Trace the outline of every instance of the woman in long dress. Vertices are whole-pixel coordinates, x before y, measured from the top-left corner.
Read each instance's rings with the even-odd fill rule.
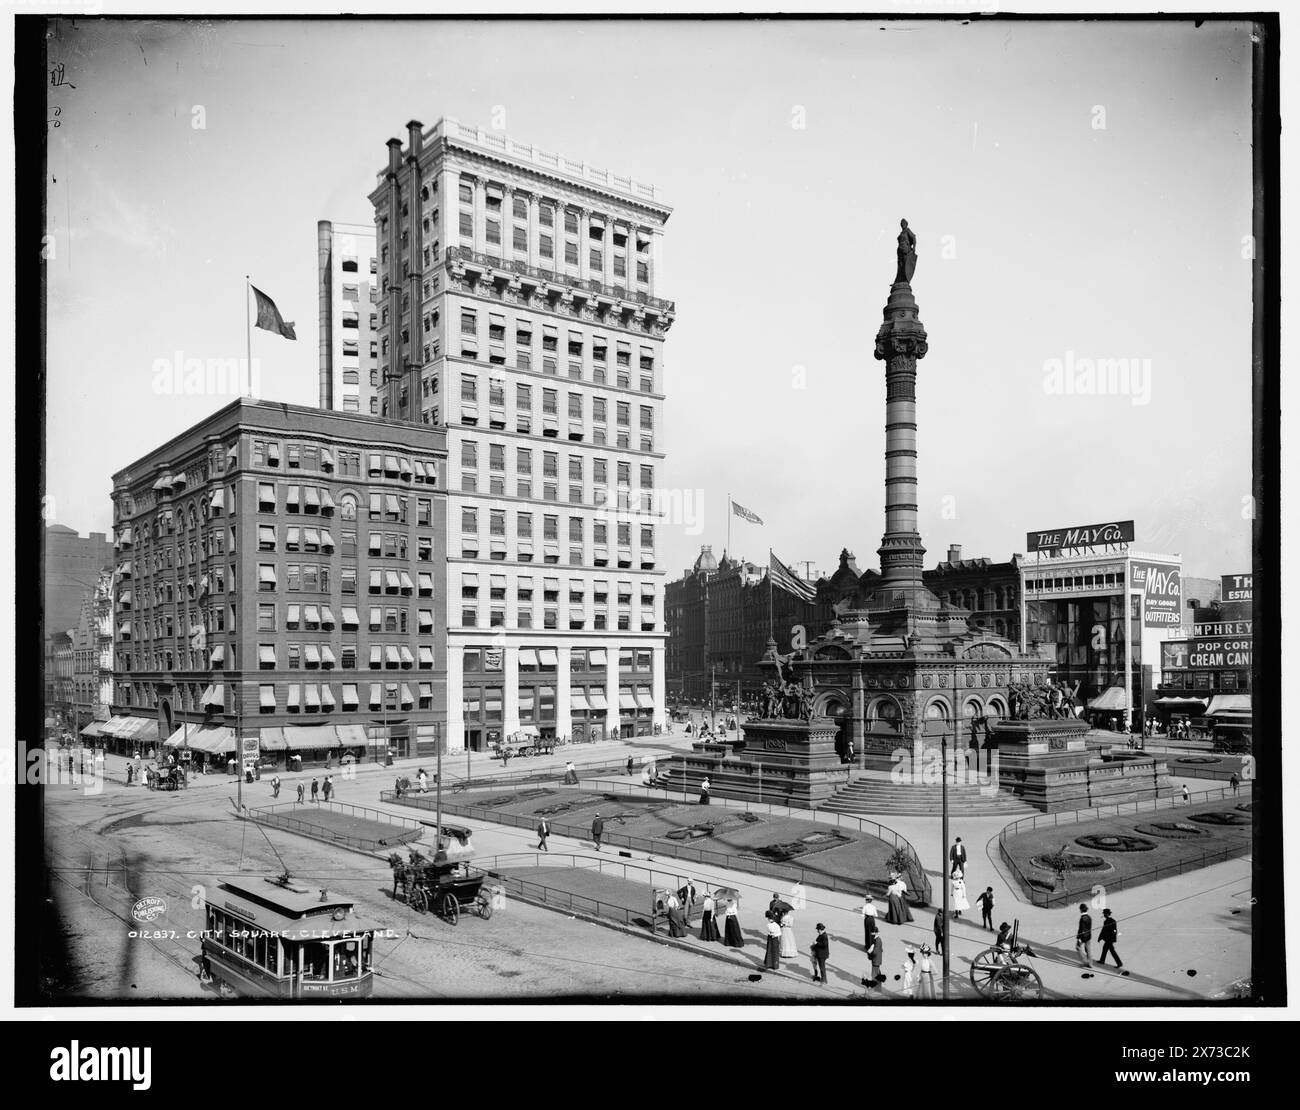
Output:
[[[932,953],[930,945],[922,945],[918,965],[917,986],[918,984],[917,996],[922,999],[935,1000],[935,992]]]
[[[915,964],[916,956],[915,951],[909,947],[906,951],[901,966],[901,995],[906,998],[912,998],[914,979],[916,968]]]
[[[889,924],[901,924],[914,920],[905,899],[906,885],[901,875],[896,875],[887,889],[889,908],[886,919]]]
[[[951,874],[951,895],[954,908],[954,918],[960,918],[962,912],[971,909],[967,896],[963,871],[959,868],[954,868]]]
[[[699,937],[701,941],[710,942],[721,941],[721,936],[715,918],[716,904],[711,894],[706,894],[703,904],[703,912]]]
[[[787,911],[781,918],[779,923],[781,936],[780,955],[784,958],[797,958],[798,950],[794,931],[795,917],[793,911]]]
[[[738,920],[738,903],[733,900],[728,903],[724,917],[724,942],[726,946],[737,948],[744,948],[745,942]]]
[[[677,938],[686,937],[689,933],[681,906],[681,902],[675,894],[670,894],[667,901],[669,928],[669,936]]]
[[[766,915],[767,939],[764,966],[771,970],[779,970],[781,966],[781,937],[782,929],[769,910]]]

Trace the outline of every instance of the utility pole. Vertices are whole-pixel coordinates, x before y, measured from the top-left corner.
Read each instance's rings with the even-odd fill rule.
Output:
[[[710,672],[710,702],[711,732],[716,733],[716,664],[712,664]]]
[[[950,885],[948,881],[948,869],[945,864],[942,872],[943,894],[942,904],[943,920],[943,955],[942,972],[943,998],[946,1002],[949,997],[950,959],[951,948],[949,904]],[[947,729],[942,729],[941,734],[942,827],[941,859],[948,859],[949,827],[948,759],[946,739]],[[957,668],[954,663],[952,693],[954,742],[954,752],[956,747],[958,713]]]

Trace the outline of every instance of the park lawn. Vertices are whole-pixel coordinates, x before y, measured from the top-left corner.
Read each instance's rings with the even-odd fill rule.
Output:
[[[1044,827],[1006,838],[1004,847],[1024,876],[1044,882],[1040,890],[1052,890],[1055,878],[1053,871],[1032,865],[1031,858],[1058,851],[1064,845],[1073,854],[1100,856],[1111,866],[1106,870],[1071,871],[1066,878],[1067,889],[1087,889],[1092,882],[1110,886],[1122,881],[1127,886],[1166,877],[1178,871],[1223,861],[1223,851],[1250,847],[1252,825],[1217,826],[1189,821],[1192,815],[1211,812],[1232,812],[1250,816],[1249,811],[1238,811],[1236,798],[1187,806]],[[1137,836],[1156,844],[1152,850],[1123,851],[1077,844],[1079,836]],[[1194,824],[1208,835],[1184,839],[1167,839],[1141,832],[1138,826],[1148,826],[1154,822]]]

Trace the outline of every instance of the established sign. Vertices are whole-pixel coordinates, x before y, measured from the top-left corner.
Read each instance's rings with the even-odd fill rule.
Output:
[[[1144,594],[1143,615],[1143,625],[1147,628],[1181,626],[1181,569],[1167,565],[1133,560],[1130,564],[1130,585],[1136,589],[1142,589]]]
[[[1222,599],[1223,603],[1236,602],[1253,602],[1253,574],[1242,574],[1240,575],[1221,575],[1222,591]]]
[[[1027,551],[1057,551],[1068,549],[1132,543],[1135,535],[1135,522],[1130,520],[1027,533]]]

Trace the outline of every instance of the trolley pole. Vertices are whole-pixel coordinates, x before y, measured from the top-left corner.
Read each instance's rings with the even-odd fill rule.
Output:
[[[441,804],[442,782],[441,772],[443,739],[441,735],[437,738],[436,751],[436,770],[435,774],[436,788],[436,822],[435,861],[441,844]]]
[[[943,929],[942,980],[944,1001],[949,1001],[950,955],[951,951],[949,901],[950,888],[947,872],[942,873],[943,896],[942,901]],[[941,733],[942,828],[941,859],[947,858],[949,839],[949,813],[947,737],[945,728]],[[953,678],[953,709],[954,751],[956,746],[956,735],[958,708],[957,670],[954,665]]]

